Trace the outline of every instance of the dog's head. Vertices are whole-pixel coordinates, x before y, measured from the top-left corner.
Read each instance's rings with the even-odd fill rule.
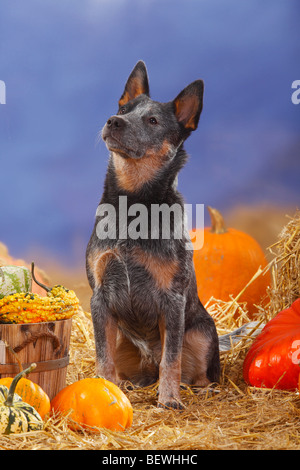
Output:
[[[149,84],[147,71],[144,62],[139,61],[134,68],[128,79],[123,93],[119,101],[118,113],[109,118],[102,131],[102,137],[110,151],[125,159],[141,159],[153,156],[157,156],[163,160],[171,160],[175,156],[178,149],[193,130],[197,128],[202,109],[204,84],[202,80],[196,80],[185,88],[172,102],[162,103],[152,100],[149,95]]]

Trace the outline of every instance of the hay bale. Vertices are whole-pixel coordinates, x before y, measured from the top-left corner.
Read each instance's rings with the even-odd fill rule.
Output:
[[[295,300],[300,297],[300,212],[298,209],[293,218],[289,217],[290,219],[279,235],[278,241],[268,248],[275,257],[271,264],[272,280],[272,287],[269,292],[270,302],[269,308],[272,317],[282,310],[290,307]]]

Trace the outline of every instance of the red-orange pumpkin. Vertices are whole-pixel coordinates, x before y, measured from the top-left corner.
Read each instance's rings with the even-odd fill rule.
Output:
[[[297,388],[299,383],[300,361],[300,298],[293,302],[291,307],[282,311],[266,324],[262,331],[256,338],[252,344],[245,358],[243,368],[244,380],[252,386],[291,390]]]
[[[215,209],[208,207],[211,219],[212,226],[204,229],[204,246],[200,249],[195,249],[193,257],[197,283],[198,294],[201,301],[204,305],[213,297],[220,300],[229,301],[231,296],[236,297],[245,287],[256,273],[260,267],[265,268],[267,264],[265,256],[259,244],[249,235],[233,228],[226,228],[222,215]],[[250,285],[238,300],[242,302],[247,302],[247,306],[250,318],[256,310],[254,304],[259,304],[266,295],[267,286],[270,285],[270,275],[268,270],[267,273],[259,276]],[[193,232],[191,232],[191,237],[193,242]],[[196,229],[200,231],[203,229]]]
[[[118,386],[109,381],[101,377],[97,378],[86,378],[76,382],[66,387],[57,394],[51,402],[51,406],[54,413],[70,414],[69,416],[74,423],[70,423],[70,427],[75,430],[81,426],[89,429],[93,432],[98,432],[98,428],[106,428],[119,431],[131,426],[133,417],[133,412],[131,404],[127,397]]]

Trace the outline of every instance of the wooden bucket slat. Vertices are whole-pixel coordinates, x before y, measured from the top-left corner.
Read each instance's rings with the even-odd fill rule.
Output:
[[[66,378],[71,332],[72,318],[53,322],[48,322],[21,324],[0,324],[0,340],[4,341],[13,349],[17,351],[17,355],[24,369],[28,363],[37,363],[39,371],[30,373],[29,379],[41,386],[51,399],[66,385]],[[15,355],[6,348],[6,362],[5,366],[0,364],[0,378],[16,375],[16,371],[17,361]],[[47,361],[50,362],[47,369]],[[11,370],[8,369],[11,363]],[[55,360],[57,368],[55,368]]]

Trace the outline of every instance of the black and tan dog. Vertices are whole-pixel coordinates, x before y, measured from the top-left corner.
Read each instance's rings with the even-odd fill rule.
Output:
[[[214,322],[198,298],[191,250],[187,249],[190,242],[183,213],[181,217],[170,214],[170,237],[163,237],[162,232],[164,221],[155,226],[151,225],[151,207],[183,207],[183,200],[176,188],[177,174],[188,158],[183,148],[183,142],[197,126],[202,109],[203,91],[203,82],[198,80],[190,84],[172,102],[160,103],[150,99],[147,71],[144,63],[139,61],[130,75],[119,103],[118,113],[109,118],[102,131],[102,135],[110,154],[103,195],[98,208],[94,229],[87,248],[87,275],[93,291],[91,306],[96,346],[97,373],[118,384],[124,379],[144,387],[159,380],[158,406],[180,408],[180,382],[200,386],[218,381],[220,371],[218,339]],[[150,218],[143,219],[144,226],[140,236],[128,236],[127,229],[142,204]],[[125,198],[128,211],[127,226],[119,220],[125,215],[120,213],[121,203]],[[100,229],[110,224],[115,227],[105,237]],[[112,215],[108,215],[110,205],[116,210]],[[181,238],[174,235],[182,232]]]

